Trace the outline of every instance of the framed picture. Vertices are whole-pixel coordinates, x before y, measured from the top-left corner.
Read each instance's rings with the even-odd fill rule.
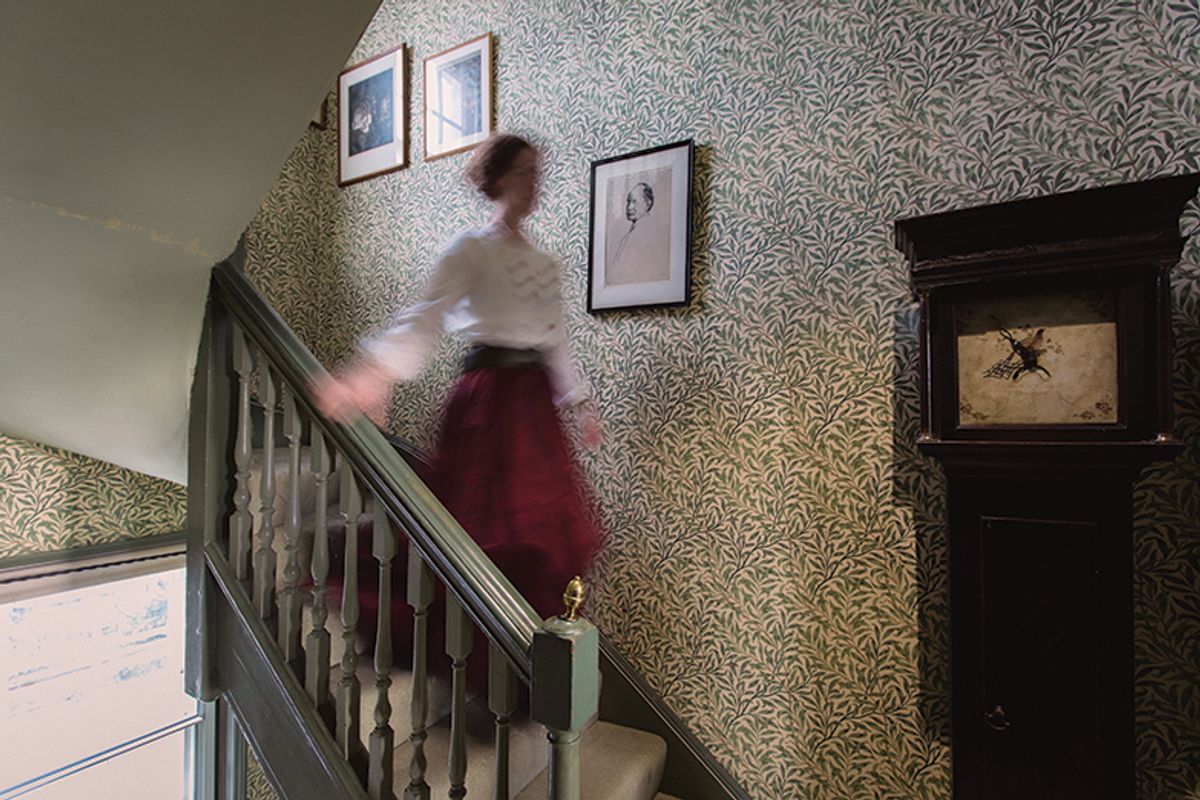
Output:
[[[690,302],[693,143],[692,139],[592,162],[591,181],[588,312],[647,307],[680,306]]]
[[[405,167],[408,163],[406,46],[402,45],[345,70],[338,77],[338,100],[339,185],[343,186]]]
[[[488,137],[493,131],[493,90],[492,79],[493,37],[489,33],[424,60],[425,160],[432,160],[471,149]]]

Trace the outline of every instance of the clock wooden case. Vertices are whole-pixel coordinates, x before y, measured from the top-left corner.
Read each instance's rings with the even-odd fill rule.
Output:
[[[951,609],[953,774],[955,799],[1133,798],[1132,483],[1145,464],[1175,456],[1182,447],[1172,436],[1169,276],[1185,242],[1178,229],[1181,212],[1200,186],[1200,175],[1186,175],[906,219],[895,223],[896,243],[909,260],[912,287],[921,309],[922,452],[939,460],[946,472]]]

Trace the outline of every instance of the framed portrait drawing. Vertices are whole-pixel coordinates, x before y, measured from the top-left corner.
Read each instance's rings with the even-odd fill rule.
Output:
[[[339,185],[343,186],[405,167],[408,163],[406,46],[402,44],[394,49],[346,69],[338,77],[338,100]]]
[[[691,139],[592,162],[591,181],[588,312],[648,307],[683,306],[689,304],[692,224],[692,187],[694,144]]]
[[[493,37],[489,33],[443,52],[426,58],[424,62],[425,160],[432,160],[471,149],[488,137],[493,131],[493,90],[492,79]]]

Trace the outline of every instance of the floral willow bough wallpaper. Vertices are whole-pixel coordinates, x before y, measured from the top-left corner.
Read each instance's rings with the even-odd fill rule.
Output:
[[[73,453],[0,434],[0,558],[38,552],[49,552],[105,542],[184,530],[186,514],[186,492],[184,487]]]
[[[915,316],[890,224],[898,217],[1200,169],[1200,55],[1195,7],[1181,2],[1034,1],[738,0],[560,3],[514,0],[462,3],[386,1],[350,61],[408,42],[416,60],[490,29],[497,35],[498,127],[533,132],[545,146],[545,195],[533,229],[539,242],[562,259],[569,322],[582,368],[592,379],[607,428],[607,444],[582,458],[603,509],[610,535],[587,609],[756,798],[944,798],[949,796],[947,613],[942,486],[936,469],[917,455]],[[250,273],[322,360],[331,364],[348,355],[356,339],[416,296],[439,243],[487,212],[461,183],[462,157],[426,163],[338,191],[335,134],[306,132],[250,232]],[[1200,613],[1195,600],[1200,570],[1200,254],[1194,239],[1175,275],[1178,433],[1189,446],[1177,463],[1155,468],[1137,490],[1138,777],[1140,798],[1200,798]],[[687,137],[697,140],[695,300],[688,310],[587,317],[584,309],[589,161]],[[448,346],[421,380],[398,391],[392,426],[402,434],[427,445],[455,362]],[[421,114],[413,113],[412,141],[421,142]]]

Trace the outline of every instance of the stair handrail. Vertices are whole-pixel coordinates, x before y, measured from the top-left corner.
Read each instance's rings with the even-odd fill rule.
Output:
[[[263,350],[294,392],[295,398],[380,501],[384,510],[408,535],[439,580],[451,591],[488,638],[499,647],[520,679],[528,685],[533,677],[531,650],[535,633],[543,626],[541,617],[446,509],[376,427],[362,416],[348,425],[321,415],[310,387],[330,374],[245,276],[226,260],[214,267],[212,285],[218,299]]]

